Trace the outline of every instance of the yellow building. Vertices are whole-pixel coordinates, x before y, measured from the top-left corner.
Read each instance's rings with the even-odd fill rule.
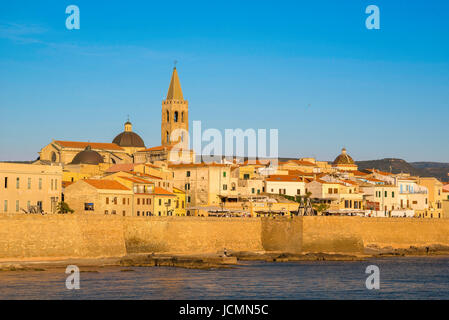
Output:
[[[173,190],[174,195],[175,193],[176,199],[176,203],[174,213],[175,216],[185,216],[186,214],[186,193],[182,190],[178,188],[174,187]]]
[[[417,179],[417,184],[426,187],[428,191],[428,208],[423,217],[430,218],[443,218],[443,207],[442,209],[444,197],[443,188],[443,183],[437,179],[433,177],[425,177]]]
[[[49,213],[56,213],[58,203],[61,201],[62,191],[62,167],[57,165],[40,165],[12,163],[0,163],[0,212],[5,213],[9,213],[28,212],[33,211]]]

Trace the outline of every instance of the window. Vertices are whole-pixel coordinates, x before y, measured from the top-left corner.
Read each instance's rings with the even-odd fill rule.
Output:
[[[84,203],[84,210],[87,211],[94,211],[94,204],[92,203]]]
[[[114,200],[113,202],[116,206],[117,204],[117,197],[114,197]]]
[[[31,189],[31,178],[28,178],[28,189]]]
[[[224,184],[223,186],[223,190],[227,190],[227,184]]]
[[[178,111],[175,111],[174,114],[174,122],[178,122]]]
[[[39,178],[39,190],[43,189],[42,188],[42,178]]]
[[[181,122],[184,122],[184,112],[182,112],[181,115]]]
[[[59,180],[55,179],[54,183],[55,185],[54,186],[55,190],[58,190],[57,181]]]
[[[108,215],[109,211],[108,213],[108,210],[105,210],[105,215]]]
[[[297,195],[300,195],[301,194],[301,190],[299,189],[297,189]]]
[[[19,210],[19,200],[16,200],[16,212],[20,211]]]
[[[328,188],[328,193],[331,194],[333,193],[333,189],[332,188]]]
[[[186,177],[190,177],[190,171],[187,171],[186,173]]]
[[[125,216],[126,216],[126,211],[122,211],[122,215]]]
[[[106,197],[106,204],[109,204],[109,197]]]
[[[186,183],[188,184],[185,184],[185,190],[190,190],[190,183]]]
[[[224,170],[223,175],[223,177],[226,177],[226,172]]]
[[[7,212],[8,210],[8,200],[4,200],[4,212]]]
[[[159,199],[159,205],[162,205],[161,199]]]
[[[387,197],[387,191],[384,192],[384,197]]]
[[[170,120],[170,118],[169,111],[166,111],[166,117],[168,123]]]
[[[116,215],[116,210],[112,210],[111,214]]]
[[[137,205],[140,205],[140,198],[137,198]]]
[[[191,202],[191,198],[189,195],[187,198],[187,202],[190,203]]]
[[[393,190],[392,192],[392,198],[396,197],[395,196],[395,194]]]
[[[253,195],[255,192],[255,188],[251,188],[253,189],[251,190]]]
[[[244,174],[244,179],[247,180],[251,177],[250,176],[249,174]]]
[[[185,204],[184,205],[184,201],[182,201],[182,208],[184,208]]]
[[[336,188],[334,188],[334,193],[337,194],[338,193],[338,189]]]
[[[169,143],[170,141],[170,139],[168,131],[166,131],[166,142]]]
[[[18,176],[16,179],[16,189],[19,189],[20,187],[20,179]]]
[[[4,188],[7,189],[8,187],[8,177],[5,177],[4,180]]]

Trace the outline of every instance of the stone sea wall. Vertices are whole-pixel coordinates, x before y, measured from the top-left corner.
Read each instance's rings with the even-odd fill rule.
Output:
[[[148,217],[86,216],[76,215],[0,215],[0,260],[7,260],[118,257],[131,253],[153,252],[158,253],[215,253],[226,249],[236,251],[272,251],[296,253],[318,252],[335,253],[362,253],[365,247],[372,246],[400,248],[417,247],[437,244],[449,246],[449,219],[368,218],[354,217],[323,217],[271,218],[222,218],[200,217]]]

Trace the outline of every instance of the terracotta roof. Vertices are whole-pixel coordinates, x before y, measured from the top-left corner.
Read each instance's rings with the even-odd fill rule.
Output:
[[[298,170],[287,170],[289,175],[300,176],[312,176],[315,174],[313,173],[308,173]]]
[[[110,167],[106,172],[111,173],[119,172],[122,171],[126,172],[127,171],[132,171],[134,168],[135,164],[130,163],[128,164],[116,164]]]
[[[64,141],[56,140],[54,142],[63,147],[69,148],[84,149],[88,146],[89,146],[93,149],[102,150],[111,150],[124,151],[124,149],[117,145],[113,143],[98,143],[88,142],[68,141]]]
[[[342,179],[343,182],[353,185],[360,185],[358,183],[350,180],[346,180]]]
[[[155,187],[154,190],[153,194],[161,195],[174,196],[175,196],[174,194],[167,190],[160,187]]]
[[[361,171],[355,170],[353,171],[348,171],[346,172],[351,172],[356,176],[364,176],[369,174]]]
[[[227,167],[231,166],[227,164],[207,163],[188,163],[186,164],[170,164],[167,166],[171,168],[194,167]]]
[[[151,184],[151,182],[146,180],[135,177],[128,177],[124,176],[120,176],[118,177],[135,183],[140,183]]]
[[[381,180],[373,178],[368,177],[364,177],[363,179],[374,182],[383,182],[385,181]]]
[[[102,180],[84,179],[86,180],[81,180],[83,181],[96,188],[96,189],[115,190],[130,190],[125,186],[118,182],[114,180]]]
[[[74,183],[75,182],[69,181],[62,181],[62,187],[64,188]]]
[[[152,147],[144,150],[138,151],[140,152],[157,151],[171,150],[174,147],[172,146],[155,146],[157,147]]]
[[[164,180],[160,177],[159,177],[152,175],[144,173],[136,172],[132,171],[134,172],[131,172],[132,174],[136,176],[147,177],[153,179]]]
[[[300,160],[286,160],[288,161],[282,163],[286,164],[284,163],[292,162],[298,165],[305,166],[317,166],[313,163],[308,161]]]
[[[443,192],[449,192],[449,184],[447,184],[443,186]]]
[[[290,182],[303,182],[302,178],[298,177],[299,176],[287,175],[270,175],[267,179],[266,177],[266,181],[270,181],[277,182],[275,181]]]

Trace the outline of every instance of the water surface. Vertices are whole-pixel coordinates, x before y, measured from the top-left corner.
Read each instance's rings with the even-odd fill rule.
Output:
[[[402,257],[395,258],[372,259],[367,261],[343,262],[334,262],[326,261],[273,263],[261,262],[247,262],[243,265],[232,269],[202,270],[162,267],[142,267],[124,268],[120,267],[88,268],[83,269],[99,272],[81,272],[80,290],[67,290],[65,286],[66,275],[63,268],[43,271],[26,271],[0,272],[0,299],[449,299],[449,257],[428,257],[422,258]],[[365,272],[366,267],[373,264],[380,268],[380,290],[366,290],[365,281],[368,276]],[[128,269],[135,271],[122,272]]]

